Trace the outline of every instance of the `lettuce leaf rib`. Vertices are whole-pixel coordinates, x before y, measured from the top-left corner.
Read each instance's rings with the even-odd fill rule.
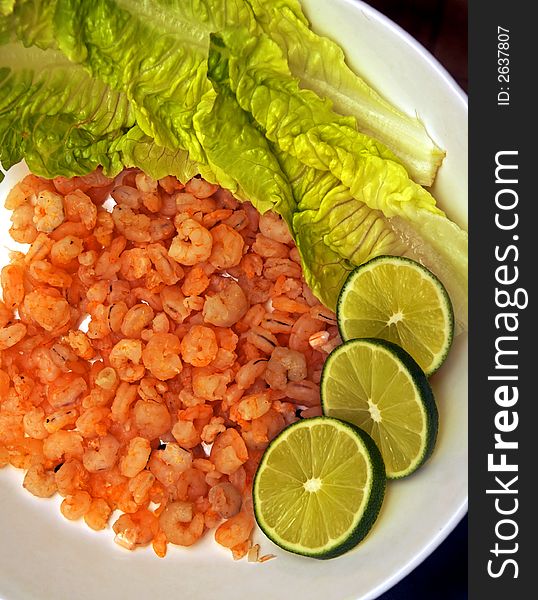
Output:
[[[342,49],[330,39],[319,35],[310,29],[309,24],[296,0],[247,0],[252,7],[265,32],[278,44],[288,61],[290,72],[299,79],[301,87],[314,91],[318,96],[330,98],[336,111],[341,114],[354,116],[357,121],[357,127],[361,132],[378,140],[392,150],[401,161],[413,180],[422,185],[431,186],[445,154],[429,136],[423,123],[417,118],[405,114],[384,99],[348,67]]]

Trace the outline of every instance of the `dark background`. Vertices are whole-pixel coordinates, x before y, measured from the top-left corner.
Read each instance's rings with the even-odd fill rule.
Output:
[[[466,93],[468,85],[467,54],[467,0],[365,0],[371,5],[397,23],[429,50],[450,73]],[[462,600],[467,598],[467,539],[468,533],[467,516],[433,554],[396,586],[381,596],[378,600]]]

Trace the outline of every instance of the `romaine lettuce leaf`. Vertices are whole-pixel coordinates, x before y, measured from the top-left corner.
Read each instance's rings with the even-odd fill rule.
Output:
[[[330,173],[318,171],[302,164],[295,158],[272,147],[283,171],[289,178],[297,203],[297,210],[293,218],[294,236],[303,260],[303,271],[308,282],[318,297],[328,306],[334,309],[340,288],[350,269],[382,254],[406,256],[418,261],[436,274],[446,287],[453,304],[458,331],[467,330],[467,234],[454,223],[444,216],[420,209],[404,216],[386,218],[381,211],[369,209],[366,205],[353,198],[349,190]]]
[[[305,280],[312,291],[319,300],[334,312],[339,293],[348,275],[355,266],[350,262],[334,251],[325,243],[321,229],[313,224],[316,211],[307,210],[293,214],[293,220],[294,238],[301,257],[303,274]]]
[[[330,98],[336,111],[344,115],[351,115],[356,118],[358,130],[378,140],[392,150],[401,161],[413,180],[422,185],[430,186],[445,154],[430,138],[422,122],[417,118],[406,115],[384,99],[347,66],[342,49],[330,39],[318,35],[311,30],[297,0],[247,0],[264,30],[280,47],[287,59],[291,74],[299,79],[301,87],[313,90],[318,96]]]
[[[252,117],[240,108],[231,90],[225,86],[217,86],[218,92],[212,97],[208,93],[194,118],[194,124],[211,169],[220,185],[230,190],[239,198],[250,201],[262,214],[268,210],[275,210],[285,219],[291,228],[292,222],[292,215],[296,208],[291,188],[286,177],[282,172],[278,161],[272,152],[270,144],[261,132],[255,127]]]
[[[210,32],[232,23],[243,25],[247,31],[254,31],[258,26],[249,6],[241,0],[160,0],[137,2],[122,0],[58,0],[54,17],[58,48],[71,60],[83,64],[93,76],[100,79],[116,90],[124,92],[132,105],[139,127],[159,145],[173,150],[180,148],[188,150],[193,161],[207,162],[194,128],[192,119],[202,98],[212,88],[206,76],[206,64]]]
[[[0,46],[0,161],[5,169],[25,158],[30,170],[45,177],[60,175],[70,176],[86,174],[101,164],[106,173],[116,173],[123,168],[119,152],[111,150],[113,143],[133,126],[135,121],[132,109],[125,96],[116,92],[101,82],[91,78],[83,68],[70,62],[60,53],[54,50],[42,50],[36,47],[26,48],[19,41]]]
[[[467,235],[431,204],[426,209],[413,200],[397,203],[379,202],[381,210],[357,199],[355,194],[330,170],[320,170],[284,150],[276,143],[267,143],[265,137],[254,127],[255,122],[250,114],[238,107],[231,90],[233,64],[221,37],[213,35],[208,64],[208,74],[218,92],[216,102],[205,116],[206,137],[199,136],[209,155],[213,151],[211,167],[234,175],[233,184],[248,190],[248,197],[262,212],[271,207],[289,220],[281,205],[275,201],[274,186],[256,171],[256,165],[266,164],[275,156],[280,168],[275,170],[272,161],[269,176],[277,172],[280,183],[282,172],[290,183],[296,205],[291,223],[294,237],[301,254],[305,276],[316,294],[325,304],[334,309],[340,287],[350,269],[382,254],[409,255],[423,263],[438,275],[454,298],[457,320],[462,328],[466,328]],[[379,179],[372,175],[365,185],[376,186]],[[408,180],[406,185],[413,190],[421,188]],[[378,185],[378,194],[382,195],[386,182]],[[378,156],[378,160],[392,161]],[[218,149],[216,154],[210,147]]]
[[[110,89],[107,85],[91,77],[84,68],[67,60],[61,53],[55,50],[42,50],[36,47],[25,48],[19,41],[0,46],[0,161],[6,169],[24,158],[32,172],[45,177],[84,175],[101,165],[107,175],[115,175],[125,167],[137,166],[156,179],[168,175],[176,175],[183,183],[199,172],[199,165],[190,160],[186,151],[180,149],[170,150],[159,146],[136,125],[133,110],[125,95]]]
[[[251,36],[242,28],[234,28],[212,35],[208,63],[208,76],[218,83],[226,82],[234,92],[241,107],[251,113],[269,140],[273,141],[281,150],[294,156],[306,165],[318,170],[329,171],[351,191],[352,196],[373,209],[381,210],[386,217],[401,215],[419,208],[442,214],[429,192],[411,180],[406,171],[391,152],[380,143],[354,129],[354,119],[337,115],[332,109],[330,101],[319,98],[313,91],[300,89],[298,80],[293,77],[278,45],[265,35]]]
[[[170,175],[177,177],[181,182],[185,183],[200,172],[200,165],[191,160],[187,152],[181,149],[171,150],[157,145],[152,138],[144,134],[140,128],[135,125],[114,144],[114,149],[120,153],[122,163],[126,167],[137,167],[154,179],[158,179]]]
[[[53,18],[57,0],[0,0],[0,43],[6,43],[10,41],[22,41],[25,46],[35,45],[42,49],[55,48]]]
[[[302,258],[303,272],[308,283],[318,298],[334,311],[339,292],[350,270],[379,254],[401,254],[406,248],[402,241],[394,232],[382,213],[369,208],[352,197],[349,191],[331,173],[319,171],[306,166],[293,157],[275,149],[283,170],[290,180],[298,206],[293,218],[293,228],[295,240]]]

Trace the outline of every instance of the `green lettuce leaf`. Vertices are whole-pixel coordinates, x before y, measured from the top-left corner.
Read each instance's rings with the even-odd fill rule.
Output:
[[[278,44],[287,60],[291,74],[299,79],[301,87],[313,90],[319,96],[331,99],[335,110],[341,114],[355,116],[357,127],[361,132],[378,140],[391,149],[401,161],[413,180],[422,185],[431,186],[445,154],[431,139],[421,121],[402,112],[385,100],[347,66],[342,49],[331,40],[312,32],[297,0],[248,0],[265,33]]]
[[[348,188],[342,185],[331,173],[319,171],[306,166],[292,156],[275,150],[283,170],[290,180],[298,206],[293,218],[293,229],[296,243],[301,255],[305,279],[318,298],[334,311],[339,292],[349,272],[355,267],[380,254],[402,254],[406,247],[380,211],[373,210],[352,197]]]
[[[36,47],[25,48],[19,41],[0,46],[0,161],[5,169],[25,158],[29,168],[37,174],[47,177],[59,175],[69,176],[87,174],[101,164],[106,173],[115,174],[123,168],[120,153],[112,149],[113,144],[135,124],[134,114],[127,99],[104,84],[91,78],[83,68],[70,62],[59,52],[52,50],[42,50]]]
[[[137,167],[154,179],[159,179],[169,175],[176,176],[180,182],[185,183],[200,172],[200,165],[191,160],[187,152],[181,149],[171,150],[158,145],[137,126],[135,125],[114,145],[114,149],[120,153],[122,162],[125,167]]]
[[[45,177],[84,175],[101,165],[107,175],[113,176],[126,167],[137,166],[156,179],[172,174],[185,182],[200,171],[199,165],[190,160],[187,152],[181,149],[171,150],[159,146],[136,125],[132,108],[125,95],[110,89],[107,85],[91,77],[84,68],[67,60],[60,52],[53,50],[42,50],[36,47],[25,48],[19,41],[0,46],[0,160],[5,170],[24,158],[32,172]]]
[[[4,9],[0,1],[0,16],[4,17],[0,22],[0,31],[5,30],[9,32],[8,41],[21,40],[25,46],[35,45],[42,49],[55,48],[55,41],[53,19],[56,6],[56,0],[8,0]]]
[[[173,150],[180,148],[188,150],[193,160],[207,163],[205,155],[194,130],[193,117],[204,95],[212,88],[206,76],[206,65],[210,32],[225,27],[229,24],[242,24],[250,32],[259,27],[249,6],[240,0],[167,0],[136,2],[122,0],[58,0],[54,17],[58,48],[71,60],[83,64],[93,76],[100,79],[116,90],[124,92],[132,104],[139,127],[159,145]]]
[[[297,158],[306,165],[318,170],[329,171],[350,190],[353,197],[374,209],[380,210],[388,217],[401,215],[419,208],[442,214],[429,192],[411,180],[406,171],[391,152],[380,143],[354,129],[354,118],[340,116],[332,110],[330,101],[322,99],[310,90],[300,89],[298,80],[293,77],[279,47],[266,35],[251,37],[243,28],[235,28],[212,35],[208,63],[208,73],[210,78],[220,84],[227,83],[234,92],[241,107],[251,113],[268,138],[283,151]]]
[[[322,230],[313,224],[316,211],[308,210],[301,212],[295,213],[293,217],[294,238],[301,257],[303,275],[306,282],[316,297],[327,307],[335,311],[339,293],[347,277],[355,266],[339,254],[333,251],[324,241]]]
[[[234,95],[226,86],[217,86],[218,92],[213,96],[207,94],[194,119],[194,124],[199,138],[204,148],[209,165],[220,185],[232,191],[238,198],[250,201],[262,214],[268,210],[275,210],[285,219],[291,228],[292,216],[296,208],[292,191],[286,177],[282,172],[278,160],[273,154],[269,142],[255,126],[252,117],[240,108]]]
[[[331,173],[318,171],[302,164],[295,158],[273,148],[280,162],[283,171],[289,178],[298,206],[293,218],[293,225],[296,241],[302,256],[305,276],[319,298],[328,306],[334,309],[340,288],[350,268],[360,265],[376,256],[384,254],[406,256],[420,262],[440,278],[445,286],[453,303],[456,322],[458,331],[466,330],[468,318],[467,297],[468,277],[468,234],[444,216],[420,209],[404,216],[386,218],[381,211],[373,210],[355,199],[351,194]]]
[[[14,3],[4,0],[0,6],[0,161],[5,168],[25,158],[31,170],[46,177],[82,175],[102,164],[105,174],[114,175],[126,166],[137,166],[156,179],[171,174],[186,182],[196,173],[231,190],[238,198],[251,201],[262,213],[271,208],[283,216],[290,225],[302,258],[305,278],[317,296],[332,309],[349,270],[379,254],[404,254],[420,260],[443,280],[454,302],[460,323],[466,320],[467,235],[442,215],[431,195],[409,178],[399,159],[381,143],[357,131],[355,117],[335,114],[330,100],[321,100],[312,90],[302,89],[282,54],[282,34],[292,21],[299,34],[287,41],[290,65],[301,65],[297,39],[321,44],[304,31],[308,24],[295,0],[276,0],[272,6],[282,8],[282,19],[278,21],[268,3],[255,0],[146,0],[135,4],[126,0],[20,0]],[[260,27],[274,28],[278,44],[262,33]],[[336,72],[346,64],[332,56]],[[307,77],[317,71],[306,64]]]

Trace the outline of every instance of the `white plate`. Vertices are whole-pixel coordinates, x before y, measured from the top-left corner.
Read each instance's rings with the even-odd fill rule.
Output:
[[[211,534],[198,546],[186,550],[170,546],[166,560],[158,559],[149,548],[130,553],[113,544],[111,531],[94,533],[81,524],[64,521],[59,512],[59,499],[44,501],[33,497],[21,488],[22,474],[10,468],[0,471],[0,596],[5,600],[55,599],[62,600],[176,598],[204,600],[253,598],[265,600],[287,597],[313,600],[372,599],[395,584],[435,549],[465,514],[467,503],[467,336],[458,337],[447,363],[432,380],[441,417],[437,448],[430,462],[408,480],[389,483],[380,518],[367,539],[354,551],[332,561],[318,561],[283,553],[258,533],[263,552],[274,552],[279,558],[263,564],[233,563],[228,552],[214,544]],[[467,99],[444,69],[418,44],[393,23],[363,3],[350,0],[303,0],[304,7],[316,30],[333,38],[342,45],[350,62],[365,78],[397,105],[420,116],[435,139],[448,153],[433,191],[445,211],[462,226],[467,225]],[[13,245],[5,235],[7,214],[1,213],[3,244]],[[0,188],[2,203],[9,185],[16,180],[15,173]],[[1,255],[2,265],[8,255]]]

